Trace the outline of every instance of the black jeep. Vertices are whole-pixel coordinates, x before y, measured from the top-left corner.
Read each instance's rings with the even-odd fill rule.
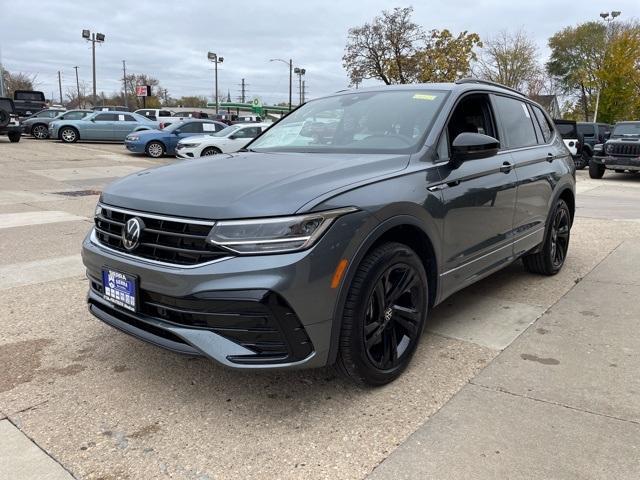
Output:
[[[11,142],[19,142],[21,137],[21,128],[18,116],[16,113],[12,99],[4,97],[0,97],[0,135],[7,135]]]
[[[613,170],[618,173],[636,173],[640,171],[640,121],[630,121],[628,122],[620,122],[615,125],[610,138],[603,144],[597,144],[594,148],[594,154],[589,163],[589,177],[598,179],[603,177],[606,169]]]

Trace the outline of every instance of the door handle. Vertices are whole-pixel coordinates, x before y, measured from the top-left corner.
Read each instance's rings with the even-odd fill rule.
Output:
[[[513,168],[513,164],[505,160],[499,170],[504,173],[509,173]]]
[[[548,153],[546,158],[548,162],[552,162],[556,157],[555,156],[553,153]]]

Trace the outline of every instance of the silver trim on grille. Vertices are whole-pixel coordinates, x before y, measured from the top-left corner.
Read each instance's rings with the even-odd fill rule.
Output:
[[[98,203],[96,207],[99,207],[118,212],[128,214],[150,218],[161,220],[165,220],[183,223],[203,225],[214,227],[215,223],[214,221],[206,220],[200,220],[188,218],[168,216],[166,215],[154,214],[140,211],[125,209],[118,207],[113,207],[107,204]]]

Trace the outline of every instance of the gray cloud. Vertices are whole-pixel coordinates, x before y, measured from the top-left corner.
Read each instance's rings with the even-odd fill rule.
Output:
[[[347,87],[348,80],[340,63],[348,28],[368,21],[383,9],[409,4],[375,0],[273,1],[223,2],[184,0],[179,2],[155,1],[94,0],[90,2],[32,0],[27,4],[18,4],[13,0],[0,0],[0,46],[5,69],[38,74],[39,87],[49,96],[57,90],[57,70],[63,70],[64,86],[73,86],[75,81],[73,65],[80,66],[80,78],[90,84],[91,76],[90,45],[82,40],[80,33],[84,27],[106,34],[106,42],[97,48],[98,91],[112,92],[120,89],[121,61],[126,59],[129,72],[146,73],[157,77],[172,96],[191,95],[213,95],[213,65],[206,61],[206,51],[211,50],[226,58],[218,73],[221,91],[230,90],[233,97],[237,96],[241,78],[245,78],[250,96],[259,95],[266,103],[285,101],[288,95],[288,72],[285,64],[268,62],[270,58],[293,58],[295,64],[306,68],[309,97],[319,96]],[[546,43],[548,37],[563,27],[590,19],[597,19],[602,6],[596,3],[559,0],[539,0],[535,2],[519,2],[511,0],[414,1],[415,20],[425,28],[475,31],[484,37],[498,30],[523,28],[533,35],[540,47],[542,60],[547,54]],[[640,4],[635,0],[618,0],[611,7],[623,11],[624,19],[640,15]],[[298,95],[294,81],[294,98]]]

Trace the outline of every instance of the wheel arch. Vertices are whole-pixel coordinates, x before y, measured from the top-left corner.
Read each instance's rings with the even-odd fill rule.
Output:
[[[438,279],[438,258],[434,241],[434,232],[428,232],[418,218],[408,215],[401,215],[387,219],[381,223],[367,235],[350,261],[341,284],[334,310],[331,332],[331,340],[327,361],[328,365],[335,363],[338,351],[342,322],[342,315],[351,283],[360,264],[366,255],[373,249],[383,243],[391,241],[402,243],[412,248],[421,259],[427,274],[429,294],[428,296],[429,308],[433,306],[437,299],[439,286]]]

